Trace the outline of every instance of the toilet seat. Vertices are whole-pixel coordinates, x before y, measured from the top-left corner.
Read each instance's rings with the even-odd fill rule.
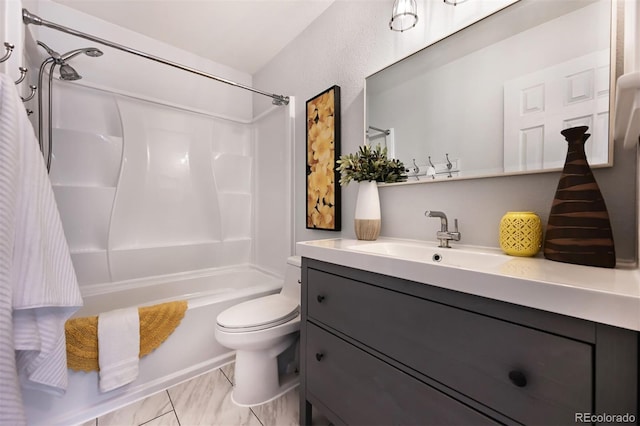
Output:
[[[234,306],[222,312],[217,318],[217,324],[227,332],[234,333],[248,332],[261,330],[277,326],[285,323],[295,318],[299,315],[299,304],[295,301],[279,294],[276,294],[247,301]]]

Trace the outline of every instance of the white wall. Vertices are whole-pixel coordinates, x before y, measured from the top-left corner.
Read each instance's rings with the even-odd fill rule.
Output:
[[[475,10],[471,14],[464,8],[496,8],[505,2],[467,2],[452,8],[437,0],[421,2],[421,18],[417,27],[404,33],[394,33],[387,28],[392,2],[337,1],[303,33],[254,76],[254,84],[297,97],[295,138],[296,142],[295,163],[296,240],[342,237],[354,238],[353,219],[356,194],[355,184],[342,189],[343,231],[338,233],[305,229],[304,207],[305,193],[305,138],[304,101],[333,84],[341,85],[342,101],[342,153],[354,152],[363,141],[364,127],[364,80],[366,76],[454,30],[465,22],[483,16],[488,10]],[[424,218],[423,212],[428,209],[443,210],[452,218],[459,218],[462,243],[498,247],[498,223],[503,214],[511,210],[530,210],[538,212],[546,223],[559,178],[559,172],[535,175],[385,187],[380,190],[382,209],[382,235],[434,241],[440,222]],[[636,155],[624,150],[621,143],[616,142],[613,168],[594,171],[606,201],[612,223],[618,258],[622,260],[634,260],[636,256]],[[259,111],[267,106],[261,101],[254,101],[254,111]],[[424,9],[430,10],[430,15],[425,18]]]

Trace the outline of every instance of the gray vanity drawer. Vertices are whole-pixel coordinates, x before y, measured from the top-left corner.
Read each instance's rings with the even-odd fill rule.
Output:
[[[434,425],[457,424],[463,425],[488,424],[497,424],[490,419],[380,360],[314,325],[307,324],[308,340],[306,365],[307,391],[323,401],[342,420],[349,425]]]
[[[309,268],[307,278],[308,319],[320,322],[382,353],[519,422],[530,424],[573,424],[575,412],[593,412],[593,358],[591,345],[471,312]]]

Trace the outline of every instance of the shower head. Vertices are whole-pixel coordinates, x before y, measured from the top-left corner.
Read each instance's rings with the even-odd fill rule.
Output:
[[[91,57],[98,57],[103,55],[103,53],[100,49],[92,47],[76,49],[65,53],[61,55],[57,52],[50,48],[44,43],[37,40],[37,44],[44,48],[54,62],[54,64],[50,70],[52,73],[55,68],[55,64],[60,66],[60,79],[66,81],[73,81],[81,79],[81,77],[74,68],[67,64],[67,61],[83,53]]]
[[[91,47],[85,48],[77,49],[70,51],[60,56],[60,61],[58,62],[60,66],[60,79],[64,81],[73,81],[78,80],[82,78],[77,72],[74,68],[67,64],[67,61],[83,53],[91,57],[98,57],[103,55],[103,52],[96,48]]]
[[[92,47],[76,49],[68,52],[61,55],[49,47],[44,43],[40,41],[37,41],[37,44],[44,48],[49,55],[55,60],[57,64],[62,65],[67,61],[78,55],[83,53],[91,57],[98,57],[103,55],[103,53],[100,49]]]
[[[85,54],[91,57],[98,57],[103,55],[103,53],[100,49],[94,48],[88,48],[86,49],[85,50]]]
[[[82,78],[73,67],[72,67],[64,62],[60,67],[59,74],[60,72],[60,80],[67,81],[73,81],[78,80]]]
[[[103,55],[102,51],[96,48],[91,47],[87,48],[76,49],[72,51],[66,53],[60,56],[60,58],[63,62],[71,59],[74,57],[83,53],[91,57],[98,57]]]

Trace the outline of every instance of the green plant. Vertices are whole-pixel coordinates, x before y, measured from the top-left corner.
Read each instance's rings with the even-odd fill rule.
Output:
[[[369,145],[360,146],[358,152],[351,154],[342,155],[337,162],[339,170],[341,174],[340,185],[345,186],[350,182],[372,181],[390,183],[405,181],[407,178],[405,166],[400,160],[387,158],[387,147],[382,148],[379,144],[373,148]]]

